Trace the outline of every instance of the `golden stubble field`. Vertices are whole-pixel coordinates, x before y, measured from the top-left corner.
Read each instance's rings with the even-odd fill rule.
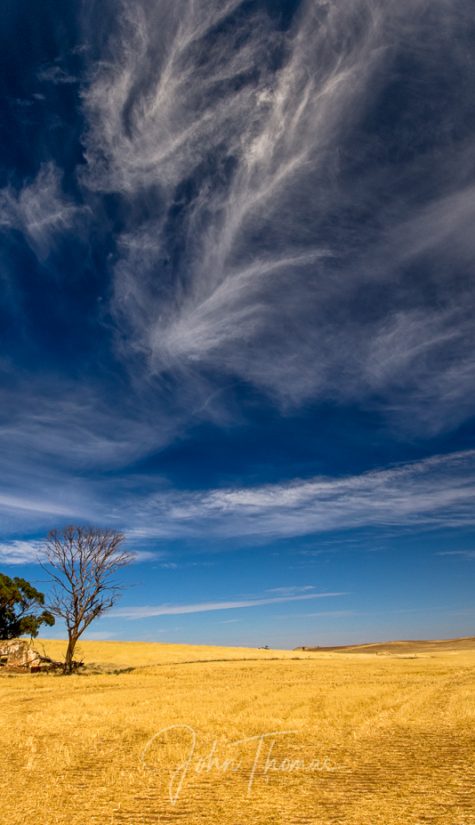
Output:
[[[86,673],[69,677],[41,674],[0,676],[1,762],[2,772],[0,814],[1,824],[136,825],[143,823],[303,824],[394,825],[470,825],[475,822],[475,652],[468,644],[412,653],[409,647],[371,652],[300,652],[137,643],[83,642],[80,651],[89,667]],[[57,657],[63,652],[64,642],[43,642],[47,653]]]

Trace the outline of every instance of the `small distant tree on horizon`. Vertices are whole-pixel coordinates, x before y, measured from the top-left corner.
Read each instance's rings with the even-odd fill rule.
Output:
[[[125,536],[121,532],[93,527],[72,525],[59,530],[51,530],[46,540],[44,569],[53,581],[53,589],[49,604],[51,612],[65,621],[68,635],[68,643],[64,665],[64,674],[71,674],[74,668],[74,653],[78,640],[93,621],[115,605],[123,588],[116,583],[114,578],[116,573],[133,560],[133,556],[122,548]]]
[[[41,625],[53,626],[55,622],[54,614],[45,608],[45,596],[26,580],[19,577],[12,578],[0,572],[0,640],[7,640],[17,638],[21,636],[28,635],[33,638],[37,636]]]

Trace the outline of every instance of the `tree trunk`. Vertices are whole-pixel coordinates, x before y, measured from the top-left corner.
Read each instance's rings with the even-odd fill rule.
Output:
[[[78,640],[78,635],[69,633],[68,645],[65,658],[64,667],[64,674],[71,674],[74,668],[73,663],[73,659],[75,647]]]

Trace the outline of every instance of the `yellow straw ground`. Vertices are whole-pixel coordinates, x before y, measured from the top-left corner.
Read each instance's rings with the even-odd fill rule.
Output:
[[[83,642],[80,648],[88,667],[83,675],[0,675],[0,755],[2,771],[0,821],[9,825],[63,825],[169,823],[275,824],[422,825],[472,825],[475,821],[475,650],[432,648],[430,653],[382,653],[294,652],[139,643]],[[56,658],[63,652],[64,642],[44,642],[44,651]]]

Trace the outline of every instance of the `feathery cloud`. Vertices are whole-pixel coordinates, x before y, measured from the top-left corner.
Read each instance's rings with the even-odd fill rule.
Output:
[[[107,615],[111,617],[120,617],[132,619],[141,619],[159,616],[185,614],[265,606],[276,604],[322,598],[344,596],[348,594],[341,592],[334,592],[330,593],[320,593],[290,596],[284,596],[268,598],[260,598],[214,602],[210,602],[178,605],[133,606],[114,609]]]
[[[287,30],[263,10],[243,14],[239,1],[122,3],[102,60],[91,68],[91,83],[83,92],[87,120],[85,185],[97,191],[120,193],[132,216],[121,233],[114,275],[113,311],[121,334],[123,357],[140,358],[148,378],[173,374],[180,385],[199,386],[231,376],[244,380],[288,408],[315,398],[360,403],[383,409],[396,425],[430,434],[455,425],[475,410],[474,375],[473,289],[465,278],[454,278],[454,270],[473,259],[473,185],[474,159],[462,137],[459,142],[440,136],[436,169],[430,149],[414,148],[405,122],[396,122],[386,142],[367,126],[397,75],[397,61],[409,56],[416,68],[418,97],[434,92],[435,78],[456,83],[468,56],[460,43],[467,20],[444,1],[407,0],[396,5],[388,0],[346,0],[335,4],[302,2]],[[460,95],[447,100],[444,119],[462,128],[472,102]],[[408,79],[407,106],[414,134],[423,127]],[[390,157],[398,146],[397,174]],[[418,263],[417,284],[410,269]]]
[[[452,550],[448,551],[441,551],[436,554],[442,556],[453,556],[467,560],[471,561],[475,559],[475,550]]]
[[[38,541],[28,541],[16,540],[11,542],[6,542],[0,543],[0,562],[9,565],[14,565],[35,564],[39,562],[41,558],[43,547],[43,543]]]
[[[32,249],[40,260],[45,259],[48,255],[55,237],[71,228],[83,209],[67,198],[61,190],[61,178],[59,169],[51,162],[42,165],[35,179],[31,183],[25,183],[17,193],[11,186],[0,190],[0,229],[12,229],[22,232]]]
[[[475,494],[475,451],[467,451],[443,456],[435,456],[422,461],[342,478],[317,478],[255,487],[219,489],[195,493],[171,493],[134,503],[134,512],[130,514],[129,527],[132,537],[213,535],[219,537],[283,537],[368,526],[406,526],[421,530],[436,526],[452,527],[475,524],[473,505]]]

